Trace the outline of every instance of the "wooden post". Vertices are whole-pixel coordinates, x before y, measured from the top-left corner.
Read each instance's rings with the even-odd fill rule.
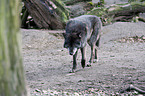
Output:
[[[0,0],[0,96],[27,96],[26,87],[25,89],[25,84],[24,71],[22,63],[21,46],[21,36],[19,26],[20,28],[19,14],[20,16],[19,12],[21,8],[20,9],[20,4],[19,0]]]

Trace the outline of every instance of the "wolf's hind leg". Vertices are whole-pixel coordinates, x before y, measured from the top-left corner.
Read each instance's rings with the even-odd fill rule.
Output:
[[[98,39],[96,43],[96,46],[99,47],[100,45],[100,36],[98,36],[98,38],[96,39]]]
[[[95,54],[95,58],[96,60],[94,61],[98,61],[98,58],[97,51],[100,44],[100,35],[96,43]]]
[[[93,62],[93,60],[95,56],[95,48],[94,44],[92,45],[91,46],[91,54],[89,62],[89,64],[87,64],[87,67],[90,67],[92,62]]]
[[[95,54],[95,59],[98,59],[97,52],[99,45],[100,41],[100,37],[99,37],[96,43]]]

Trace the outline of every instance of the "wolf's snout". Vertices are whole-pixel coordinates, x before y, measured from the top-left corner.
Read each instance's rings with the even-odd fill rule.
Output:
[[[67,48],[69,49],[69,53],[70,55],[74,55],[76,53],[77,49],[78,48]]]
[[[73,49],[71,48],[69,48],[69,53],[70,55],[74,55]]]
[[[74,53],[73,48],[71,51],[69,48],[69,53],[70,55],[74,55]]]

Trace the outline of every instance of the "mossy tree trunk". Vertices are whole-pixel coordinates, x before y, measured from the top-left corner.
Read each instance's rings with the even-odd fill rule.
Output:
[[[39,28],[52,29],[63,29],[65,27],[65,23],[69,18],[69,13],[66,9],[61,1],[62,0],[24,0],[24,2],[25,6],[29,13],[32,17],[34,21]]]
[[[20,9],[20,4],[19,0],[0,0],[0,96],[27,96],[26,91],[25,84],[24,71],[22,63],[21,48],[21,42],[19,24],[19,14],[21,7]]]
[[[104,7],[95,8],[93,9],[89,12],[87,14],[91,15],[95,15],[101,18],[103,23],[103,25],[107,25],[114,22],[118,21],[122,21],[127,22],[134,20],[132,19],[140,14],[138,13],[142,13],[145,12],[145,2],[131,2],[133,3],[123,4],[112,5],[106,8]],[[139,20],[145,21],[143,19],[139,18]]]

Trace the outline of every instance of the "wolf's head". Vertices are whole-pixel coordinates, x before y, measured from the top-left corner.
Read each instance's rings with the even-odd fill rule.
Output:
[[[82,33],[73,33],[67,34],[69,33],[63,33],[64,39],[65,37],[64,48],[68,48],[69,52],[70,55],[74,55],[76,53],[77,49],[81,47],[81,35],[80,34]]]
[[[69,53],[70,55],[74,55],[78,49],[78,48],[82,47],[82,42],[84,41],[87,30],[86,28],[86,24],[78,20],[69,20],[66,25],[66,33],[63,34],[64,38],[65,38],[64,47],[64,48],[68,48],[69,49]]]

